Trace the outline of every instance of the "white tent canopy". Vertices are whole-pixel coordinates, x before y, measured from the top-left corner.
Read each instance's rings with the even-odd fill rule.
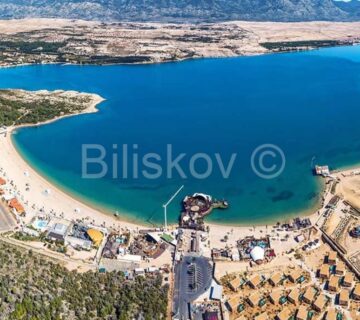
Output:
[[[265,250],[262,248],[258,246],[256,246],[251,250],[250,255],[252,259],[254,262],[263,261],[265,257]]]

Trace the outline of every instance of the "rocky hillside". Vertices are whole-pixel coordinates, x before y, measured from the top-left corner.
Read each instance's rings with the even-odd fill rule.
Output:
[[[340,21],[357,20],[360,16],[359,0],[354,0],[349,4],[345,4],[332,0],[30,0],[0,0],[0,18],[50,17],[67,18],[78,18],[90,20],[115,21],[125,20],[138,21],[173,21],[177,22],[192,21],[252,20],[257,21],[302,21],[323,20]]]
[[[341,10],[346,12],[355,20],[360,20],[360,1],[358,0],[352,0],[347,2],[343,1],[337,1],[336,4]]]

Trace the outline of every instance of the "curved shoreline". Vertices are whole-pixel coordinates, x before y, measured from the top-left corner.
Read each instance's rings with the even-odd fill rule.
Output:
[[[13,140],[13,136],[16,132],[15,128],[10,137],[10,142],[14,151],[17,157],[21,158],[36,176],[38,176],[48,184],[51,189],[53,193],[55,190],[68,198],[73,200],[75,202],[83,204],[86,207],[99,214],[107,217],[111,217],[117,222],[125,222],[137,227],[142,227],[146,226],[139,221],[130,219],[126,219],[127,214],[123,212],[119,212],[119,216],[116,218],[110,211],[104,210],[100,206],[98,207],[80,196],[76,195],[70,190],[64,186],[60,185],[54,181],[53,181],[47,176],[41,173],[28,162],[24,158],[21,154]]]
[[[47,212],[53,210],[58,214],[64,213],[64,218],[71,220],[76,219],[84,219],[100,225],[104,223],[108,226],[119,228],[137,229],[144,226],[139,223],[132,223],[112,216],[90,206],[77,199],[48,180],[32,167],[20,154],[13,143],[12,139],[12,135],[20,128],[45,125],[67,117],[90,113],[94,113],[98,111],[97,106],[105,100],[98,95],[94,95],[94,100],[89,107],[79,113],[57,117],[54,119],[41,123],[9,127],[6,136],[0,134],[0,147],[2,155],[0,161],[0,165],[7,180],[12,181],[17,191],[17,195],[24,206],[28,214],[24,220],[25,223],[29,222],[33,217],[43,207]],[[30,191],[26,191],[27,183],[30,185]],[[50,190],[50,194],[44,194],[44,190]],[[80,212],[74,210],[79,208]],[[35,205],[35,209],[32,209],[33,205]]]
[[[10,164],[22,169],[17,171],[17,179],[11,178],[17,186],[20,179],[21,181],[21,172],[29,171],[31,178],[23,178],[32,180],[31,185],[33,188],[34,180],[43,187],[37,191],[51,189],[51,194],[46,197],[42,197],[43,201],[52,197],[58,204],[61,203],[61,208],[66,207],[68,210],[53,209],[57,212],[64,212],[66,219],[80,219],[88,217],[99,225],[106,221],[106,225],[118,225],[118,227],[123,227],[131,229],[136,229],[151,226],[142,221],[127,219],[128,215],[124,212],[119,211],[119,215],[116,217],[108,211],[98,208],[89,201],[76,196],[69,190],[64,190],[65,188],[50,181],[29,164],[21,155],[12,141],[12,135],[15,134],[17,129],[34,126],[40,126],[60,120],[63,118],[89,113],[94,113],[98,111],[97,105],[105,100],[99,96],[101,98],[84,112],[61,117],[42,123],[31,125],[25,125],[10,128],[10,131],[5,139],[0,137],[0,148],[9,152],[5,155],[11,158]],[[315,220],[317,216],[317,212],[321,207],[321,195],[319,201],[312,207],[298,212],[282,213],[268,220],[264,220],[259,223],[241,222],[224,222],[218,223],[217,221],[205,220],[205,224],[211,227],[218,228],[222,232],[229,228],[240,230],[248,229],[250,227],[261,227],[287,221],[296,217],[308,217]],[[319,187],[319,192],[322,196],[326,190],[325,184],[321,181]],[[338,169],[339,171],[348,170],[358,165],[354,164]],[[74,208],[79,208],[82,212],[74,214]],[[7,168],[4,168],[6,172],[11,171]],[[0,165],[2,165],[2,161],[0,158]],[[23,191],[22,194],[28,194]],[[58,207],[54,203],[54,207]],[[176,226],[176,223],[171,226]]]
[[[53,181],[49,181],[49,177],[41,173],[29,163],[25,159],[17,148],[12,138],[13,135],[19,127],[14,127],[11,131],[8,138],[6,138],[11,150],[11,154],[18,159],[13,159],[15,163],[20,160],[29,170],[26,171],[31,172],[31,176],[36,179],[41,179],[52,192],[58,193],[62,196],[64,196],[64,201],[73,202],[73,207],[80,207],[80,203],[87,211],[91,212],[91,218],[93,219],[94,215],[98,215],[100,217],[106,218],[114,223],[129,224],[133,227],[144,227],[149,226],[153,227],[153,225],[140,220],[132,219],[128,216],[134,213],[126,213],[120,209],[119,211],[119,215],[115,217],[110,211],[100,205],[98,206],[90,201],[75,194],[64,186],[60,185]],[[293,211],[288,213],[280,213],[266,221],[266,219],[259,222],[252,223],[248,221],[240,222],[220,222],[209,219],[205,219],[205,224],[211,226],[220,226],[226,228],[230,227],[237,228],[247,228],[250,226],[262,226],[275,224],[279,221],[284,222],[299,216],[306,217],[312,217],[321,207],[321,196],[314,206],[298,212]],[[325,190],[325,184],[320,182],[319,189],[319,193],[323,194]],[[59,118],[46,123],[46,124],[52,122],[62,119],[60,116]],[[35,124],[35,126],[45,125],[45,123]],[[70,218],[78,218],[78,215],[75,216]],[[178,224],[172,224],[172,226],[176,226]],[[20,127],[29,127],[28,125]]]
[[[22,125],[8,128],[9,130],[8,134],[3,145],[0,137],[0,148],[3,150],[8,150],[9,164],[4,171],[12,171],[11,165],[15,165],[22,169],[10,174],[11,180],[14,180],[19,189],[20,181],[28,179],[24,175],[21,179],[21,173],[26,171],[30,173],[31,181],[30,185],[32,189],[34,184],[38,186],[34,197],[34,191],[30,197],[39,202],[34,204],[40,209],[44,204],[44,201],[49,201],[49,197],[57,200],[51,201],[49,207],[56,212],[64,212],[64,216],[68,219],[74,219],[90,217],[91,220],[97,221],[97,224],[107,223],[118,224],[130,228],[136,228],[148,226],[155,227],[145,221],[143,221],[129,218],[135,214],[126,212],[120,209],[118,216],[115,217],[106,207],[98,206],[90,200],[83,198],[64,186],[58,184],[50,178],[40,172],[24,159],[17,147],[12,138],[17,129],[21,128],[41,126],[69,117],[85,114],[98,112],[98,105],[106,99],[96,94],[92,94],[93,100],[91,104],[86,109],[81,112],[58,117],[42,123]],[[275,224],[279,221],[284,222],[299,216],[306,216],[310,217],[315,214],[321,206],[321,195],[316,204],[308,208],[297,212],[281,213],[270,218],[255,222],[243,221],[245,222],[220,222],[209,219],[205,221],[206,225],[228,228],[246,228],[249,226],[262,226]],[[42,196],[40,201],[36,196],[46,189],[51,190],[51,194],[45,198]],[[324,194],[324,184],[319,185],[319,194]],[[82,213],[74,213],[75,208],[80,208]],[[23,187],[22,195],[28,194]],[[8,160],[5,156],[3,161]],[[14,175],[18,179],[13,179]],[[2,161],[0,158],[0,166]],[[69,210],[71,206],[73,209]]]
[[[91,93],[93,94],[83,92],[79,92],[70,90],[55,90],[52,92],[56,93],[57,91],[61,91],[69,93],[71,92],[75,92],[79,94],[87,94],[87,95],[92,97],[93,99],[92,103],[85,109],[80,112],[76,113],[73,113],[56,117],[47,121],[42,122],[40,123],[19,125],[7,128],[11,131],[8,133],[12,134],[15,133],[17,129],[29,127],[35,127],[42,126],[48,124],[67,118],[84,114],[95,113],[99,111],[98,106],[98,105],[106,100],[104,98],[97,94]],[[51,92],[48,90],[40,90],[46,92]]]
[[[6,146],[5,154],[5,158],[14,160],[7,165],[11,170],[11,177],[13,178],[12,172],[16,175],[14,182],[27,179],[22,173],[24,169],[30,172],[31,185],[32,190],[39,183],[38,188],[28,195],[35,195],[37,203],[43,203],[50,198],[57,206],[57,210],[63,210],[65,218],[70,220],[75,219],[85,219],[87,222],[99,225],[106,223],[105,227],[117,230],[126,230],[136,231],[150,227],[137,222],[127,222],[123,214],[116,218],[112,215],[106,213],[96,209],[79,200],[71,194],[68,194],[53,184],[43,177],[26,162],[20,155],[11,141],[11,134],[4,138],[0,135],[0,149]],[[275,219],[274,224],[263,222],[262,224],[246,223],[227,224],[221,223],[221,224],[211,221],[205,221],[205,225],[209,227],[209,239],[211,239],[211,244],[214,248],[223,246],[223,240],[226,236],[234,239],[241,235],[252,235],[261,237],[264,234],[268,232],[277,221]],[[314,209],[310,209],[305,211],[299,212],[296,216],[307,216],[311,221],[314,226],[318,222],[319,216],[318,211]],[[322,183],[321,193],[326,193],[327,202],[332,197],[326,185]],[[45,188],[50,188],[51,192],[48,196],[41,195],[41,191]],[[29,222],[34,215],[27,215],[25,222]],[[74,208],[80,208],[80,213],[74,213]],[[278,221],[285,221],[289,216],[284,219],[278,219]],[[3,159],[0,159],[0,165],[3,165]],[[171,225],[170,230],[177,226]],[[343,172],[339,170],[339,175]],[[22,181],[24,186],[26,181]],[[49,210],[49,205],[45,209]],[[296,215],[291,215],[291,219]]]
[[[27,179],[21,174],[26,171],[31,172],[31,176],[40,183],[38,185],[43,186],[36,191],[40,193],[46,189],[50,189],[56,196],[58,202],[66,204],[66,211],[64,211],[63,206],[58,206],[55,202],[49,207],[57,212],[65,212],[69,219],[78,218],[83,218],[90,215],[78,214],[74,215],[74,208],[83,207],[84,211],[91,213],[90,218],[98,220],[98,224],[102,224],[101,220],[111,223],[117,223],[128,224],[132,227],[154,226],[144,221],[130,218],[135,214],[120,209],[117,217],[112,214],[110,210],[106,210],[106,206],[98,205],[90,199],[83,198],[65,186],[58,184],[45,174],[41,174],[36,168],[26,161],[26,157],[23,157],[12,140],[12,134],[16,133],[16,129],[34,126],[40,126],[57,121],[64,118],[89,113],[93,113],[98,111],[97,106],[105,100],[97,94],[93,94],[94,99],[89,107],[78,113],[57,117],[51,120],[41,123],[11,127],[8,136],[5,140],[5,145],[0,147],[4,150],[8,150],[9,164],[5,170],[11,172],[11,166],[17,164],[18,167],[23,169],[10,175],[10,179],[15,181],[18,186]],[[285,213],[279,213],[268,219],[259,220],[254,223],[249,221],[237,222],[233,221],[225,222],[210,219],[204,222],[208,225],[212,225],[230,227],[263,226],[266,224],[274,224],[279,221],[285,221],[298,216],[313,216],[321,206],[321,195],[315,205],[302,210]],[[52,195],[46,198],[42,197],[42,201],[36,204],[38,208],[42,207],[44,201],[48,201]],[[324,193],[324,185],[320,185],[318,190],[320,194]],[[26,195],[30,193],[24,191],[24,187],[21,194]],[[0,166],[6,160],[0,159]],[[17,175],[17,179],[13,179],[13,175]],[[33,180],[30,187],[33,188]],[[347,168],[353,166],[345,166]]]

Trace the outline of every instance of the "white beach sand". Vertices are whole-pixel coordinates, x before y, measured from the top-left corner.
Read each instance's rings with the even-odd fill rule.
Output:
[[[140,225],[120,220],[108,214],[103,213],[88,206],[73,198],[49,182],[24,161],[15,148],[11,140],[11,135],[17,128],[8,128],[8,132],[6,136],[0,134],[0,167],[3,171],[0,175],[5,178],[8,182],[12,181],[12,185],[16,188],[18,195],[18,199],[25,207],[27,215],[23,222],[28,223],[43,207],[46,214],[53,210],[58,217],[62,212],[65,219],[71,220],[76,219],[84,219],[89,222],[99,225],[105,224],[106,227],[113,227],[114,229],[125,228],[132,230],[136,230]],[[100,96],[94,95],[94,102],[82,113],[89,113],[98,111],[96,107],[103,100]],[[30,190],[26,191],[28,183]],[[49,193],[44,191],[49,189]],[[56,121],[56,119],[48,122]]]
[[[340,182],[337,187],[337,193],[343,197],[346,200],[353,206],[360,211],[360,167],[354,168],[344,170],[334,174],[339,180]]]
[[[20,195],[18,198],[24,204],[28,214],[24,221],[29,222],[34,215],[38,213],[43,206],[46,213],[53,209],[58,214],[64,213],[64,218],[71,220],[74,219],[85,219],[86,221],[101,225],[105,222],[105,227],[112,227],[116,229],[123,228],[134,230],[148,226],[135,223],[129,222],[121,218],[121,211],[118,218],[95,209],[79,201],[52,184],[39,174],[28,164],[24,160],[19,154],[15,148],[11,140],[11,134],[8,133],[6,137],[0,134],[0,147],[1,153],[0,162],[0,166],[6,174],[5,178],[9,181],[13,181]],[[254,231],[253,226],[239,226],[221,225],[210,223],[206,223],[210,228],[210,237],[213,247],[220,247],[224,245],[221,241],[226,234],[229,238],[229,243],[235,240],[248,235],[264,235],[271,230],[271,226],[256,226]],[[318,213],[314,213],[310,219],[316,219]],[[30,190],[26,192],[27,184],[30,184]],[[50,194],[46,194],[45,190],[50,190]],[[80,209],[80,212],[75,212],[75,209]],[[5,175],[0,172],[0,176]],[[33,208],[35,204],[35,211]]]
[[[17,128],[8,128],[8,132],[6,136],[0,134],[0,168],[4,172],[0,172],[0,176],[12,181],[19,194],[18,198],[25,208],[27,215],[23,222],[27,223],[43,208],[46,213],[49,213],[52,209],[58,217],[62,213],[64,218],[69,220],[82,219],[88,222],[116,229],[126,228],[132,230],[152,226],[146,225],[142,225],[138,222],[134,223],[125,220],[125,214],[115,217],[107,213],[100,211],[89,206],[74,198],[49,182],[32,168],[18,153],[11,140],[11,135]],[[226,234],[230,243],[248,235],[253,235],[258,236],[270,233],[271,229],[271,225],[267,226],[256,226],[255,230],[251,227],[245,225],[241,226],[222,225],[211,223],[206,223],[210,228],[210,238],[212,243],[212,247],[221,247],[225,245],[221,240]],[[93,95],[93,103],[85,110],[81,113],[91,113],[97,111],[97,105],[103,101],[103,98],[97,95]],[[317,219],[318,215],[315,209],[314,212],[310,217],[314,222]],[[28,185],[30,186],[30,190],[26,191]],[[304,215],[309,215],[309,212],[304,212]],[[47,122],[53,122],[59,118]],[[51,190],[48,193],[44,190]],[[74,94],[74,92],[69,92],[69,94]]]

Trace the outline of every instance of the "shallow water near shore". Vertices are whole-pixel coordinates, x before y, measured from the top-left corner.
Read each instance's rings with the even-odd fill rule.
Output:
[[[100,112],[68,118],[43,126],[19,129],[13,137],[14,144],[23,157],[38,171],[62,188],[89,203],[110,213],[117,211],[124,213],[127,219],[159,224],[164,220],[162,206],[181,185],[185,187],[168,209],[170,222],[176,222],[179,216],[181,199],[187,194],[202,192],[229,200],[230,208],[224,211],[216,210],[208,218],[211,222],[230,224],[267,223],[308,212],[318,204],[321,190],[319,179],[312,175],[312,164],[329,164],[333,169],[360,163],[360,128],[358,118],[360,114],[360,46],[323,49],[310,52],[221,59],[206,59],[156,65],[114,66],[66,66],[54,65],[30,66],[0,70],[0,88],[47,89],[75,90],[100,94],[107,100],[99,105]],[[139,178],[112,178],[113,169],[103,179],[81,179],[82,159],[82,144],[101,144],[109,152],[105,162],[112,168],[113,145],[128,145],[131,155],[138,153],[140,158],[147,153],[158,153],[164,160],[167,156],[167,145],[171,144],[174,158],[181,153],[187,153],[181,164],[187,174],[191,156],[199,152],[208,154],[213,161],[214,169],[209,178],[200,180],[189,176],[183,180],[174,170],[172,179],[167,179],[165,172],[159,179],[148,179],[139,174]],[[255,174],[250,163],[252,152],[262,144],[273,144],[282,149],[286,159],[285,170],[275,179],[262,179]],[[223,178],[215,159],[215,153],[219,153],[226,167],[232,153],[238,154],[228,180]],[[205,162],[199,161],[196,166],[199,172],[206,170]],[[119,155],[119,175],[121,176],[121,149]]]

